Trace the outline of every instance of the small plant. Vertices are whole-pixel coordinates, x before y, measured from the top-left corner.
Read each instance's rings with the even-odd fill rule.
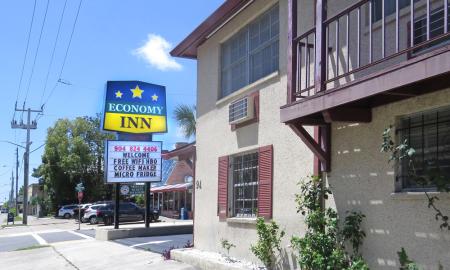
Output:
[[[192,248],[194,246],[193,243],[189,242],[191,241],[189,239],[183,247],[184,248]]]
[[[277,258],[277,253],[279,254],[281,251],[281,239],[285,234],[284,230],[280,231],[279,227],[276,222],[272,221],[268,224],[266,224],[264,218],[259,217],[257,220],[256,230],[257,229],[258,240],[256,244],[251,246],[251,251],[267,268],[272,269],[276,262]]]
[[[162,255],[165,261],[166,260],[170,260],[171,258],[171,250],[176,249],[176,247],[175,246],[171,246],[170,248],[169,246],[169,249],[163,251]]]
[[[416,263],[409,258],[404,248],[402,247],[400,251],[398,252],[397,253],[399,259],[400,265],[400,270],[419,270],[419,268]]]
[[[222,248],[226,250],[227,251],[227,255],[229,258],[229,252],[231,248],[236,247],[235,245],[230,242],[226,239],[221,239],[221,244]]]
[[[349,241],[352,245],[353,253],[354,256],[359,256],[359,247],[363,244],[363,240],[366,236],[365,232],[361,228],[361,224],[363,220],[366,216],[360,212],[353,211],[345,218],[344,225],[342,232],[345,241]]]

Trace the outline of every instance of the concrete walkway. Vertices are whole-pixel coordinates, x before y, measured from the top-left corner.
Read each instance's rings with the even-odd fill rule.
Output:
[[[160,254],[140,250],[131,248],[115,243],[84,239],[73,241],[55,243],[50,247],[45,247],[29,250],[6,252],[0,253],[1,270],[17,269],[26,270],[53,269],[57,270],[61,269],[102,270],[106,269],[111,270],[135,269],[178,270],[196,270],[192,266],[174,261],[164,261]]]

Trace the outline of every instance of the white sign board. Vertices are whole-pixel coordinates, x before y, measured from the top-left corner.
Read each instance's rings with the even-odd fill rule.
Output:
[[[111,183],[149,182],[160,182],[161,178],[162,160],[161,161],[162,142],[148,141],[107,141],[106,146],[106,182]]]

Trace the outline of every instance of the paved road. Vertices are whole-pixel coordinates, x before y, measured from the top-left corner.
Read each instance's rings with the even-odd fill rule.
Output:
[[[143,237],[129,238],[114,240],[114,242],[118,243],[134,248],[141,249],[158,253],[162,254],[163,252],[172,248],[183,248],[188,244],[192,243],[193,239],[192,238],[192,234],[184,234],[180,235],[161,236],[147,237]]]

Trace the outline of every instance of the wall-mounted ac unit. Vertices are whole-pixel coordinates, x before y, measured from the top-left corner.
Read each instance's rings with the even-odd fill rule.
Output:
[[[229,105],[229,124],[233,125],[234,124],[238,124],[252,119],[255,117],[254,110],[254,101],[252,96],[248,96],[241,99],[237,100],[233,102]]]

